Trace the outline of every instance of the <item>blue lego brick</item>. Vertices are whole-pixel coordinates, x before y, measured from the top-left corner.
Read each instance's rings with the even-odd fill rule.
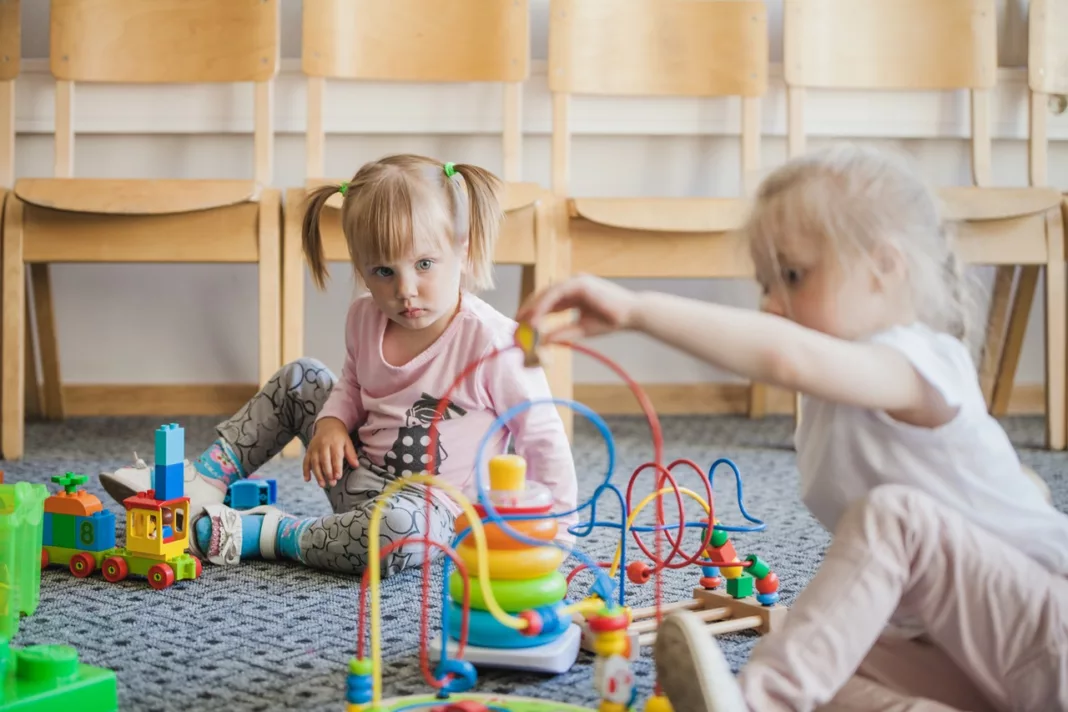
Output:
[[[171,423],[158,427],[155,432],[155,465],[168,465],[184,462],[184,428],[175,423]]]
[[[43,537],[42,546],[49,546],[53,545],[52,536],[52,513],[45,512],[43,516],[43,523],[42,527]]]
[[[87,551],[102,551],[115,547],[115,516],[111,511],[99,511],[88,517],[80,516],[75,517],[76,548]]]
[[[155,497],[159,500],[169,500],[184,496],[184,466],[182,462],[165,465],[156,464],[153,487],[155,491]]]
[[[267,480],[247,479],[233,483],[228,489],[224,502],[228,506],[234,509],[242,510],[264,505],[274,504],[277,499],[277,482],[272,479]]]

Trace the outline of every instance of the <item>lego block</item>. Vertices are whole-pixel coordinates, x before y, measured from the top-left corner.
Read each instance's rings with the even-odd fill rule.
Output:
[[[76,709],[80,712],[111,712],[118,709],[117,679],[114,671],[81,663],[75,648],[64,645],[36,645],[20,648],[8,644],[7,640],[1,640],[0,651],[0,710],[17,710],[29,712]]]
[[[740,577],[727,579],[726,589],[728,594],[735,598],[745,598],[753,594],[753,586],[754,580],[748,572],[744,572]]]
[[[52,521],[53,513],[43,513],[42,530],[42,544],[45,546],[49,546],[53,545],[52,534]]]
[[[159,427],[155,432],[155,465],[170,465],[184,462],[184,429],[176,423],[171,423]]]
[[[155,491],[156,500],[169,500],[184,496],[184,466],[182,462],[165,465],[157,464],[155,470],[153,487]]]
[[[249,479],[236,482],[229,487],[223,503],[234,509],[242,510],[264,505],[274,504],[277,499],[277,484],[275,480],[262,480]]]
[[[88,551],[103,551],[115,547],[115,515],[109,511],[101,511],[89,517],[75,517],[77,541],[77,548]]]
[[[67,548],[78,548],[76,534],[76,518],[74,515],[60,514],[53,514],[51,517],[52,541],[52,546]]]

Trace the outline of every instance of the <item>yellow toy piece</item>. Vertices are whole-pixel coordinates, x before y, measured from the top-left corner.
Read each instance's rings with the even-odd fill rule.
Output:
[[[512,454],[494,456],[489,463],[489,472],[490,488],[494,490],[511,491],[521,491],[525,488],[526,474],[526,463],[525,458]]]
[[[666,696],[660,695],[652,695],[647,701],[643,712],[673,712],[672,705]]]
[[[524,355],[524,364],[528,367],[533,367],[541,365],[541,361],[537,351],[540,339],[537,331],[528,324],[520,324],[517,328],[515,334],[515,342]]]

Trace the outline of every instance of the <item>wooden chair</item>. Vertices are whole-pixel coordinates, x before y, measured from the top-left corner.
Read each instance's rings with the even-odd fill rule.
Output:
[[[905,90],[967,90],[970,96],[973,185],[941,189],[946,216],[957,225],[962,257],[970,264],[998,267],[980,371],[988,403],[999,390],[995,375],[1005,337],[1005,322],[1014,269],[1020,265],[1046,268],[1047,443],[1056,451],[1065,448],[1065,395],[1066,323],[1064,246],[1060,195],[1053,189],[1038,187],[992,187],[990,92],[997,80],[996,9],[994,0],[784,0],[784,69],[788,95],[788,152],[793,157],[805,151],[804,101],[807,90],[832,89]]]
[[[7,202],[4,235],[3,389],[0,443],[5,459],[19,459],[23,450],[24,343],[23,338],[24,281],[16,278],[27,264],[33,265],[34,291],[48,407],[61,417],[62,401],[47,266],[57,262],[256,263],[259,267],[259,372],[263,381],[280,366],[280,192],[268,188],[272,175],[272,88],[278,65],[279,23],[277,0],[54,0],[51,5],[51,71],[56,80],[55,178],[18,180]],[[158,83],[253,83],[255,99],[255,176],[253,180],[110,180],[73,177],[73,99],[75,82]]]
[[[495,263],[522,265],[522,297],[548,284],[552,274],[551,195],[538,184],[521,181],[522,131],[522,83],[529,75],[529,13],[527,0],[487,3],[480,0],[389,0],[305,0],[303,4],[303,41],[302,68],[307,77],[306,188],[286,191],[283,260],[283,358],[286,363],[304,354],[303,318],[305,269],[301,245],[301,227],[307,188],[349,179],[351,172],[332,181],[325,180],[323,103],[327,80],[406,82],[493,83],[503,86],[503,178],[506,184],[506,217],[495,256]],[[321,219],[325,255],[328,261],[350,261],[339,221],[340,194],[329,201]],[[285,452],[291,456],[300,450],[296,440]],[[555,388],[552,365],[545,368]],[[459,162],[461,157],[444,157]]]
[[[1032,186],[1048,186],[1048,140],[1047,117],[1049,111],[1064,112],[1068,90],[1068,0],[1032,0],[1029,6],[1029,50],[1028,73],[1029,95],[1029,181]],[[991,413],[1001,416],[1007,413],[1015,375],[1026,332],[1027,322],[1037,287],[1039,268],[1033,265],[1026,265],[1019,269],[1014,297],[991,399]],[[1064,219],[1068,222],[1068,197],[1066,197]]]
[[[766,3],[752,0],[693,2],[674,0],[631,0],[608,3],[598,0],[552,0],[549,36],[549,85],[553,101],[552,162],[551,186],[558,203],[556,234],[559,274],[590,273],[609,278],[752,278],[755,274],[746,248],[736,233],[747,213],[749,196],[759,182],[761,167],[761,99],[767,90],[768,40]],[[570,104],[572,95],[737,97],[740,107],[741,187],[739,196],[686,198],[671,197],[585,198],[570,195]],[[764,384],[751,384],[749,400],[749,415],[756,417],[766,412]],[[571,364],[566,354],[557,354],[561,362]]]

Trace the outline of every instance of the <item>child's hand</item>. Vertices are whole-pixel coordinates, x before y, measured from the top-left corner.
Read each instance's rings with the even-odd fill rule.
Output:
[[[343,422],[336,418],[328,417],[316,422],[314,436],[308,446],[303,465],[303,473],[305,481],[310,481],[312,474],[321,487],[334,486],[342,475],[344,460],[354,468],[358,466],[357,456],[349,433]]]
[[[639,295],[607,280],[587,275],[582,275],[551,286],[529,297],[517,312],[516,321],[530,324],[541,332],[540,337],[546,342],[570,341],[632,328]],[[539,323],[545,316],[575,308],[579,313],[576,321],[548,330],[539,329]]]

